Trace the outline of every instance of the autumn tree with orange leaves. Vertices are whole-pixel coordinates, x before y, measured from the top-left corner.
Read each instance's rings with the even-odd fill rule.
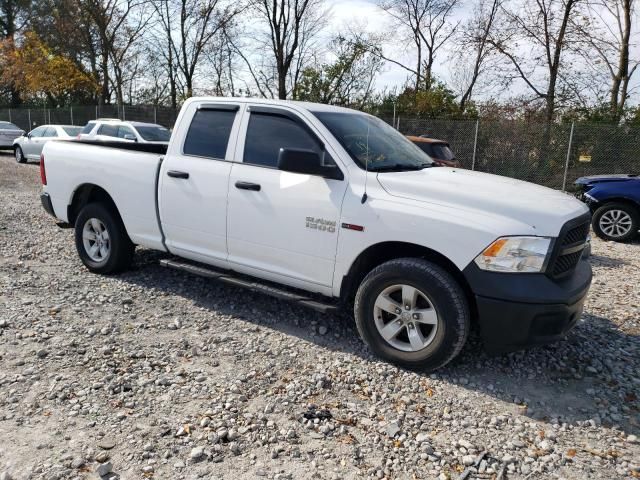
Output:
[[[98,86],[90,75],[82,71],[74,61],[62,55],[54,54],[48,46],[33,32],[26,32],[20,44],[16,46],[11,39],[4,40],[0,45],[0,82],[13,86],[20,91],[23,98],[37,103],[44,102],[51,106],[66,104],[72,96],[77,97],[79,93],[91,98],[98,90]]]

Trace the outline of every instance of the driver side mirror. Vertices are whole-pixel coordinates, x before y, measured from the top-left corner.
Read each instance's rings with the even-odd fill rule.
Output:
[[[125,140],[130,140],[136,142],[137,142],[137,137],[135,135],[131,134],[125,134],[124,137]]]
[[[324,165],[321,157],[316,151],[305,149],[285,148],[281,148],[278,157],[278,169],[284,171],[296,173],[320,176],[332,179],[341,180],[344,178],[340,169],[335,165]]]
[[[31,139],[32,135],[31,136],[31,132],[29,132],[25,134],[25,137],[29,139]]]

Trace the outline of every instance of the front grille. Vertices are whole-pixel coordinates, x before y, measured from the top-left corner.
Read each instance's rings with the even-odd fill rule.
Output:
[[[562,246],[565,247],[580,243],[584,243],[588,235],[590,226],[589,221],[583,224],[573,228],[568,231],[562,240]]]
[[[553,275],[557,277],[566,274],[575,268],[582,254],[582,250],[572,253],[559,256],[554,264],[553,271]]]
[[[562,229],[556,245],[557,245],[549,270],[552,276],[556,278],[568,275],[575,269],[582,255],[584,246],[588,237],[590,225],[590,220],[588,217],[571,221]]]

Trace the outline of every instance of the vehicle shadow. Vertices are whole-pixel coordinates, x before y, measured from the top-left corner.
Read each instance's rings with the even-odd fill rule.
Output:
[[[629,434],[640,434],[640,402],[637,391],[638,372],[640,368],[640,336],[624,332],[608,319],[587,313],[564,341],[507,354],[491,355],[484,351],[477,333],[473,334],[459,356],[447,366],[432,374],[413,372],[424,379],[437,378],[472,392],[489,396],[500,401],[505,414],[518,415],[537,421],[614,426]],[[140,249],[136,256],[136,265],[133,270],[119,275],[119,279],[128,283],[188,299],[198,307],[224,315],[230,315],[252,324],[294,336],[327,349],[357,356],[365,362],[379,362],[360,340],[352,318],[348,312],[332,315],[324,315],[287,302],[256,293],[246,294],[246,290],[222,284],[190,274],[160,267],[158,261],[169,256],[160,252]],[[328,332],[325,336],[318,333],[318,326],[326,327]]]
[[[589,257],[589,262],[594,266],[602,267],[607,268],[618,268],[623,266],[628,265],[628,262],[620,259],[606,256],[599,254],[591,254]]]

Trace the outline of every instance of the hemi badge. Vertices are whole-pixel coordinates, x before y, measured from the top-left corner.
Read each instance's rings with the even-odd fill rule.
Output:
[[[358,231],[364,231],[364,226],[346,223],[342,223],[341,226],[342,228],[347,229]]]

